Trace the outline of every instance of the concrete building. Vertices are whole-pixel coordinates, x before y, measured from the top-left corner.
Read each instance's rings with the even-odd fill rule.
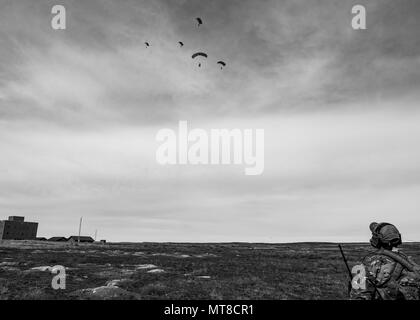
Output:
[[[48,241],[61,242],[66,242],[67,240],[67,238],[65,237],[55,236],[57,237],[52,237],[48,239]]]
[[[94,241],[94,239],[92,237],[88,236],[80,236],[80,242],[83,243],[93,243]],[[68,238],[67,241],[71,242],[76,243],[79,241],[79,236],[72,236]]]
[[[10,216],[8,220],[0,221],[0,240],[32,240],[36,239],[37,231],[38,227],[38,223],[32,222],[25,222],[23,217],[14,216]]]

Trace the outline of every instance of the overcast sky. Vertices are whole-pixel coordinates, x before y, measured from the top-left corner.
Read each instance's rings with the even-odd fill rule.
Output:
[[[98,230],[98,237],[113,241],[247,241],[270,242],[308,241],[368,241],[370,221],[388,221],[396,224],[406,240],[420,241],[420,99],[420,2],[416,0],[315,0],[169,0],[163,1],[117,0],[61,1],[0,0],[0,219],[21,214],[29,220],[39,222],[38,236],[67,236],[77,233],[79,217],[84,216],[83,234],[92,235]],[[157,130],[168,127],[176,130],[179,120],[187,120],[190,128],[263,128],[265,132],[265,171],[261,176],[245,176],[241,166],[159,166],[155,160]],[[67,8],[67,29],[58,31],[51,29],[51,6],[62,3]],[[367,30],[356,31],[351,28],[351,7],[363,3],[367,10]],[[200,69],[190,55],[200,49],[210,56]],[[227,66],[223,71],[215,64],[219,60],[226,60]],[[204,24],[198,28],[194,17],[202,17]],[[181,49],[177,41],[185,42]]]

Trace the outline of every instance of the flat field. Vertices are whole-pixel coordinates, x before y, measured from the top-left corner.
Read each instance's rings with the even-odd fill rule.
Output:
[[[304,243],[282,244],[245,243],[196,243],[129,243],[83,244],[76,246],[68,243],[33,241],[10,241],[2,240],[0,244],[0,299],[216,299],[346,299],[348,275],[337,245],[333,243]],[[343,244],[343,246],[351,267],[372,249],[368,244]],[[65,289],[56,290],[52,288],[54,275],[48,267],[63,266],[65,270]],[[402,246],[402,250],[419,262],[420,258],[420,243],[410,243]]]

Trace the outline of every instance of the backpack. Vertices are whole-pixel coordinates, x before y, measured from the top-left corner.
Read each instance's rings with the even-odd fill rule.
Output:
[[[378,253],[386,256],[392,259],[397,263],[392,275],[391,279],[400,283],[401,287],[400,291],[404,295],[405,299],[412,300],[420,300],[420,266],[403,254],[401,253],[397,253],[384,249],[380,249]],[[401,278],[402,272],[404,268],[408,270],[410,274],[409,277],[405,277]]]
[[[400,264],[404,267],[409,271],[414,273],[415,274],[420,278],[420,265],[418,265],[412,261],[407,257],[405,255],[396,253],[389,250],[383,249],[379,249],[378,253],[389,257]]]

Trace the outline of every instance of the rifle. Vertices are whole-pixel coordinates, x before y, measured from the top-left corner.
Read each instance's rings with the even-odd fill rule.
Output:
[[[352,288],[352,284],[353,276],[349,266],[343,250],[341,244],[338,245],[338,246],[340,250],[343,260],[347,268],[350,279],[349,283],[348,284],[348,291],[350,294],[350,292]],[[375,293],[377,293],[380,298],[380,300],[383,300],[383,298],[379,291],[377,287],[370,279],[366,277],[366,280],[374,287],[375,291]]]
[[[347,269],[348,273],[350,279],[348,283],[348,293],[350,293],[352,286],[352,280],[353,278],[352,273],[349,266],[343,250],[341,244],[338,245],[338,246],[340,250],[342,257]]]

